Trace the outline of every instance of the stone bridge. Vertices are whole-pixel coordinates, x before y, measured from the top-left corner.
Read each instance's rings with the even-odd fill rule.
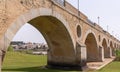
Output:
[[[76,9],[71,5],[67,2],[63,0],[59,1],[61,0],[0,0],[0,45],[1,63],[1,67],[2,65],[3,59],[9,45],[11,41],[17,32],[25,23],[29,23],[33,26],[40,31],[46,40],[49,47],[50,48],[48,52],[48,58],[47,65],[50,67],[61,67],[80,68],[80,69],[85,66],[87,62],[95,62],[104,61],[105,58],[110,58],[113,56],[115,56],[115,50],[120,48],[120,42],[106,31],[101,28],[100,26],[95,23],[91,22],[85,15]]]

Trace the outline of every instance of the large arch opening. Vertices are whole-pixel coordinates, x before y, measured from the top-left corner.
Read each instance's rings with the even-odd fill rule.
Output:
[[[49,57],[50,61],[49,59],[50,62],[48,63],[59,62],[59,60],[62,60],[70,57],[74,57],[74,47],[70,36],[67,30],[63,24],[59,20],[54,17],[48,16],[40,16],[42,17],[38,17],[28,22],[31,24],[35,27],[40,31],[41,31],[42,34],[45,38],[47,42],[50,49],[49,52],[50,52]],[[58,60],[56,61],[56,59],[60,59]],[[66,51],[67,49],[67,53]],[[64,64],[64,61],[63,62]]]
[[[85,41],[86,46],[87,50],[87,62],[99,61],[99,53],[96,40],[95,36],[91,33],[89,33]]]
[[[109,51],[110,51],[108,47],[106,39],[103,39],[102,44],[102,45],[104,49],[104,58],[109,58],[110,54]]]
[[[75,60],[75,53],[74,49],[73,42],[67,28],[65,26],[62,22],[55,17],[51,16],[41,16],[37,17],[27,22],[30,24],[35,27],[38,31],[40,31],[44,37],[47,43],[49,48],[47,58],[48,58],[47,61],[47,65],[50,66],[74,66],[76,65]],[[16,24],[14,24],[9,30],[8,28],[8,33],[6,34],[10,34],[12,33],[12,36],[11,36],[7,36],[7,40],[8,38],[10,42],[11,41],[13,37],[11,37],[15,35],[18,30],[18,29],[15,29],[15,27],[18,27],[20,29],[22,27]]]

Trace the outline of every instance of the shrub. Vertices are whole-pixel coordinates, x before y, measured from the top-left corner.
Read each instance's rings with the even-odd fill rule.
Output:
[[[116,60],[119,61],[120,61],[120,50],[117,50],[115,51],[116,55]]]
[[[8,47],[8,51],[14,51],[13,47],[11,45]]]

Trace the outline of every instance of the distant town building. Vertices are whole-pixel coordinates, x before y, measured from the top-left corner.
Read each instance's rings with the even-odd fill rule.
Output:
[[[22,41],[13,41],[9,44],[12,45],[23,45],[26,44]]]
[[[34,43],[30,42],[26,43],[22,41],[13,41],[9,44],[14,48],[14,51],[25,50],[31,50],[36,51],[42,52],[40,51],[44,52],[45,55],[48,49],[48,45],[43,43]],[[35,52],[34,51],[34,53],[35,53]],[[37,53],[38,53],[39,52],[37,52]]]

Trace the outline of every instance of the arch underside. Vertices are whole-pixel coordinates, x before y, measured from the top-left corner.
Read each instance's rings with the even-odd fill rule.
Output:
[[[89,34],[88,35],[85,41],[86,46],[87,50],[87,60],[88,62],[99,61],[99,53],[96,40],[94,35],[91,33]]]
[[[56,18],[48,16],[40,16],[42,17],[38,17],[28,22],[35,27],[40,31],[41,31],[41,32],[45,38],[48,44],[51,49],[50,52],[51,50],[52,54],[56,55],[57,56],[62,56],[67,57],[65,56],[70,56],[70,57],[74,55],[71,53],[74,53],[72,41],[67,31],[61,22],[56,19]],[[67,49],[67,53],[66,51]]]

